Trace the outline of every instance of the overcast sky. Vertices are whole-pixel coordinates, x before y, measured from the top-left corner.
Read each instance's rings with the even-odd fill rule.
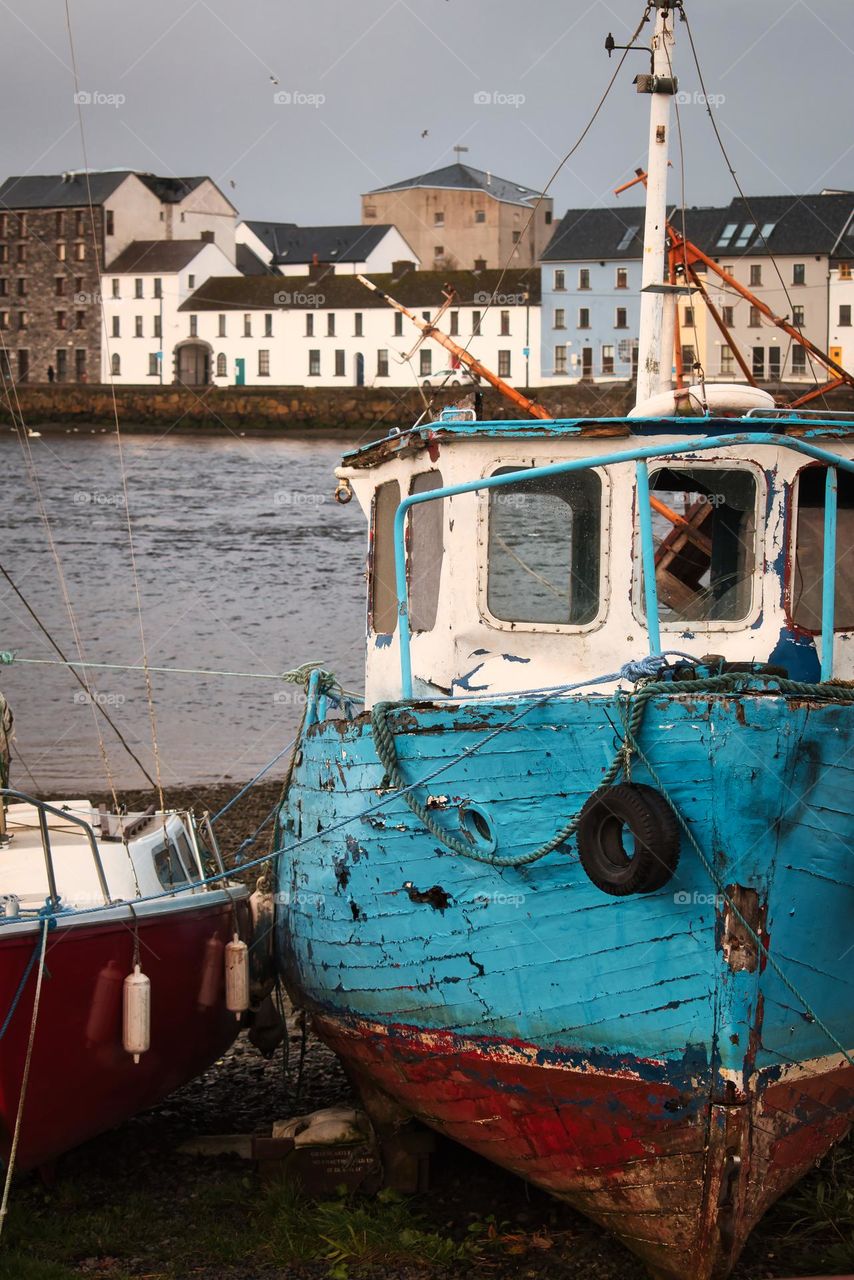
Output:
[[[89,166],[143,169],[170,175],[210,174],[246,217],[313,223],[359,222],[361,192],[454,161],[454,144],[468,146],[464,161],[540,189],[588,118],[614,67],[603,49],[608,30],[623,43],[642,15],[640,0],[290,0],[69,0],[81,91],[97,99],[81,109]],[[854,186],[854,0],[685,0],[717,121],[747,194],[769,194]],[[3,122],[3,174],[56,173],[83,165],[63,0],[0,0],[0,98]],[[554,184],[555,209],[611,202],[611,190],[645,158],[648,99],[635,95],[631,78],[649,67],[644,54],[630,57],[591,135]],[[688,204],[726,203],[734,193],[697,92],[699,87],[683,25],[676,33]],[[671,195],[678,199],[678,171],[675,167]]]

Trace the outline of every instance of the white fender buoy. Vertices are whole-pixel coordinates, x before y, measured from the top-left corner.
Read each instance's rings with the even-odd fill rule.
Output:
[[[240,1014],[249,1008],[249,971],[248,948],[236,932],[232,941],[225,946],[226,1008],[239,1018]]]
[[[197,1002],[200,1009],[212,1009],[221,1003],[223,989],[223,958],[225,945],[219,935],[212,935],[206,942]]]
[[[123,992],[123,1048],[132,1055],[135,1063],[139,1062],[141,1054],[150,1048],[150,979],[141,972],[139,964],[135,964],[133,972],[124,979]]]

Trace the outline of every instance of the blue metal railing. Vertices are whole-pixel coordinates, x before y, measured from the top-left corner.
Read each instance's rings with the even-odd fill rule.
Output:
[[[589,469],[634,461],[636,465],[641,551],[650,653],[656,654],[661,652],[659,614],[655,572],[654,543],[647,463],[650,459],[679,456],[737,446],[769,445],[791,449],[828,466],[824,531],[824,570],[822,608],[822,680],[832,677],[835,597],[837,467],[854,474],[854,462],[799,438],[752,431],[741,433],[683,441],[668,445],[649,445],[623,451],[507,472],[406,496],[400,503],[394,521],[395,578],[398,607],[402,698],[412,698],[411,633],[409,621],[405,539],[407,515],[411,507],[422,502],[441,500],[463,494],[503,487],[524,481],[551,477]]]

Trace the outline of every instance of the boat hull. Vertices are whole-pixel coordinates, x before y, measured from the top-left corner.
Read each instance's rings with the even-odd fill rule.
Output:
[[[848,705],[796,703],[776,695],[701,696],[655,699],[646,712],[640,739],[671,799],[688,823],[725,895],[686,840],[675,879],[658,893],[611,899],[592,886],[575,858],[559,852],[529,867],[503,869],[455,855],[432,837],[398,797],[389,797],[367,724],[319,726],[305,736],[280,835],[294,847],[280,859],[280,961],[294,998],[313,1011],[317,1028],[371,1095],[379,1094],[444,1133],[568,1201],[610,1229],[663,1276],[726,1276],[757,1218],[849,1127],[854,1101],[854,1071],[837,1045],[854,1042],[854,994],[843,958],[854,893],[846,852],[852,784],[844,749],[852,727]],[[447,766],[421,795],[449,831],[460,832],[454,811],[464,801],[476,801],[494,821],[500,854],[524,853],[561,828],[597,785],[613,751],[622,711],[611,698],[591,697],[541,707],[464,759],[460,753],[517,714],[524,704],[408,705],[391,716],[402,774],[410,781]],[[636,761],[635,780],[653,782]],[[385,796],[389,804],[359,818]],[[746,933],[732,905],[752,926]]]
[[[47,1164],[66,1151],[142,1111],[205,1070],[235,1039],[240,1023],[224,1002],[224,948],[234,932],[235,908],[227,894],[202,894],[181,904],[137,909],[135,927],[126,908],[60,921],[48,936],[44,976],[16,1160],[19,1171]],[[18,1108],[35,991],[36,968],[34,964],[0,1048],[0,1157],[7,1161]],[[122,1045],[122,993],[124,977],[133,970],[135,928],[138,932],[140,965],[151,981],[151,1047],[136,1064]],[[23,930],[0,937],[0,1007],[5,1017],[41,933]],[[243,889],[232,892],[243,915]]]

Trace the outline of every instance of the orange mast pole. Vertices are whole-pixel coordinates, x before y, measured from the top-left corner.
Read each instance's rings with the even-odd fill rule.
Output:
[[[542,420],[550,420],[552,415],[540,405],[525,396],[500,378],[451,338],[429,322],[425,321],[382,290],[374,283],[362,275],[357,275],[360,282],[376,294],[391,307],[407,317],[421,330],[425,337],[433,339],[456,357],[458,361],[474,374],[490,384],[512,403],[532,416]]]

